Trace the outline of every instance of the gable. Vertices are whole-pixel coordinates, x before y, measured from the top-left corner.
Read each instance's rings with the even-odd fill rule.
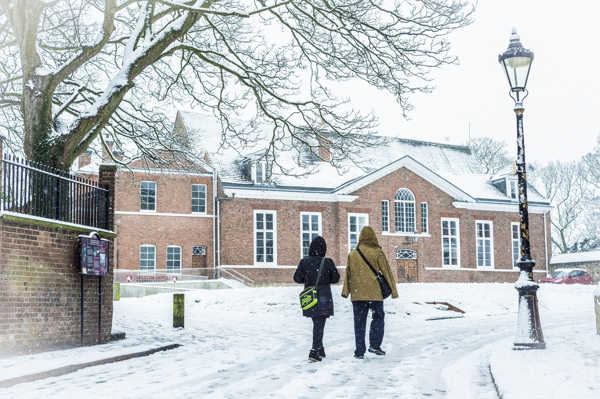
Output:
[[[354,180],[347,182],[336,188],[333,192],[340,194],[350,194],[402,168],[406,168],[418,176],[430,183],[434,186],[447,194],[454,199],[467,202],[475,202],[474,198],[446,179],[424,165],[407,155],[383,167]]]

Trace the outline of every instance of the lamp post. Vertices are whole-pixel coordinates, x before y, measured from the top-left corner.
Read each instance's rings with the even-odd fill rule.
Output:
[[[524,110],[523,101],[528,95],[526,86],[533,57],[533,52],[523,47],[515,29],[513,29],[507,51],[498,56],[499,63],[503,66],[510,85],[510,90],[509,94],[515,102],[514,111],[516,115],[517,129],[517,151],[516,172],[518,180],[520,225],[520,259],[517,264],[520,270],[520,274],[515,286],[519,294],[517,329],[513,349],[545,349],[545,344],[541,327],[536,293],[539,286],[533,281],[533,270],[535,263],[531,258],[530,251],[526,169],[523,124],[523,116]]]

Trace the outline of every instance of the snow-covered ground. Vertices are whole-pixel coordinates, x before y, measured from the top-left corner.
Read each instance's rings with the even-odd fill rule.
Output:
[[[174,343],[183,344],[180,348],[122,362],[83,369],[66,375],[0,389],[0,398],[312,398],[498,398],[490,370],[504,399],[521,398],[600,398],[600,336],[596,335],[592,286],[543,286],[539,290],[541,321],[548,349],[539,351],[512,351],[511,346],[516,324],[517,293],[512,284],[399,284],[400,299],[386,301],[385,358],[369,355],[363,360],[353,359],[354,337],[350,302],[340,297],[341,286],[334,287],[335,315],[326,322],[324,341],[327,357],[321,364],[306,361],[311,340],[311,321],[301,316],[297,301],[298,287],[247,288],[185,292],[185,329],[172,329],[172,294],[162,294],[141,298],[127,298],[115,303],[114,330],[127,332],[127,339],[105,345],[0,359],[0,380]],[[446,301],[466,311],[464,317],[456,319],[426,320],[458,314],[426,305],[424,301]]]

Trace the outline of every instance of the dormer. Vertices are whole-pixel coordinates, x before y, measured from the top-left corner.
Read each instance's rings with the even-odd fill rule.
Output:
[[[491,184],[493,185],[509,199],[512,200],[518,200],[519,196],[518,185],[517,178],[511,173],[501,175],[492,177],[491,180]]]
[[[269,183],[271,179],[271,167],[270,163],[263,159],[252,162],[251,167],[251,178],[253,183],[261,185]]]

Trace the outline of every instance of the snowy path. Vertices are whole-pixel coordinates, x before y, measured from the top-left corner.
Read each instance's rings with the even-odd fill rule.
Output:
[[[181,348],[144,358],[82,370],[72,374],[0,390],[0,398],[78,397],[93,398],[315,398],[475,398],[480,399],[497,398],[488,370],[490,349],[500,341],[511,339],[516,321],[516,293],[511,285],[416,285],[400,286],[401,299],[386,302],[386,333],[383,347],[389,354],[383,358],[369,355],[363,360],[353,359],[354,341],[351,304],[339,297],[339,287],[335,287],[336,315],[327,322],[324,341],[327,357],[323,362],[311,364],[305,360],[310,346],[311,320],[300,317],[295,299],[298,287],[287,287],[210,291],[186,295],[186,327],[183,331],[170,328],[170,295],[124,300],[115,306],[115,323],[119,330],[126,331],[128,337],[122,345],[161,345],[173,342],[184,344]],[[546,289],[552,296],[540,297],[543,329],[547,337],[558,327],[584,323],[589,315],[578,308],[588,298],[573,296],[573,291]],[[424,321],[432,307],[412,303],[432,299],[447,300],[467,311],[466,318],[434,321]]]

